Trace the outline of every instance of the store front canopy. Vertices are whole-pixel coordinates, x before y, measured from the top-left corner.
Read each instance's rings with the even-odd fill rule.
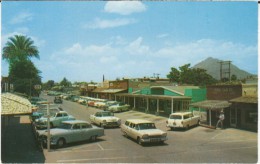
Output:
[[[204,101],[198,102],[190,104],[190,106],[194,107],[201,108],[208,110],[218,110],[226,108],[230,106],[232,104],[227,101],[219,100],[206,100]]]
[[[8,115],[25,114],[30,114],[32,111],[31,104],[28,99],[26,99],[22,97],[9,93],[3,93],[1,96],[1,115]]]
[[[115,95],[118,96],[123,96],[130,97],[145,98],[154,99],[158,99],[173,100],[171,99],[178,100],[191,100],[191,97],[185,96],[175,96],[159,95],[151,95],[137,94],[121,93]]]
[[[240,97],[230,100],[230,102],[235,103],[240,103],[253,104],[257,104],[258,102],[258,97],[246,97],[242,96],[244,97]]]

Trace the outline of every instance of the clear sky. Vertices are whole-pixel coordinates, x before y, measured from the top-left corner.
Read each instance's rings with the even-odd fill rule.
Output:
[[[192,66],[209,57],[225,60],[231,60],[234,65],[256,75],[258,70],[257,23],[258,15],[257,2],[196,2],[128,1],[76,1],[58,1],[54,2],[48,1],[14,1],[10,2],[4,1],[2,5],[2,28],[1,43],[2,49],[9,37],[20,34],[30,37],[35,43],[39,50],[40,60],[32,59],[37,68],[41,71],[42,81],[54,80],[59,83],[65,76],[70,82],[81,81],[91,82],[89,81],[101,82],[104,74],[106,80],[113,80],[124,77],[136,78],[153,76],[153,73],[158,73],[162,77],[166,77],[172,67],[177,68],[189,62]],[[8,76],[8,63],[2,61],[1,71],[3,76]]]

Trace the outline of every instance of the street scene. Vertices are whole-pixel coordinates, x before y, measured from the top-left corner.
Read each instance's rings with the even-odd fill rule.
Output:
[[[212,129],[201,126],[194,126],[187,130],[183,129],[170,130],[166,125],[167,118],[130,110],[120,113],[115,113],[115,116],[121,118],[123,123],[128,119],[144,119],[149,120],[155,123],[156,127],[166,132],[168,140],[162,144],[158,143],[154,143],[143,145],[139,145],[135,140],[125,137],[119,127],[105,128],[105,136],[100,137],[94,142],[90,142],[89,140],[68,144],[61,148],[52,147],[49,151],[45,147],[42,151],[42,155],[39,155],[41,148],[35,148],[35,155],[34,159],[26,159],[25,162],[62,163],[176,163],[240,163],[253,163],[257,162],[257,133],[230,128],[222,130],[220,129]],[[64,100],[61,106],[64,110],[78,119],[90,122],[89,116],[94,113],[100,111],[100,109],[84,106],[75,102]],[[36,144],[34,141],[33,131],[28,130],[20,133],[22,136],[25,132],[30,134],[32,139],[31,144]],[[25,159],[21,157],[15,160],[14,154],[9,154],[12,160],[10,161],[21,162]],[[51,102],[54,100],[54,96],[42,96]],[[22,148],[17,147],[18,150]]]
[[[258,17],[258,2],[231,1],[221,2],[158,1],[77,1],[2,1],[1,6],[1,44],[2,49],[1,74],[1,163],[7,163],[258,163]]]

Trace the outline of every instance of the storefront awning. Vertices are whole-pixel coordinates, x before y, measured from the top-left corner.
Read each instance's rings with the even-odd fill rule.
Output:
[[[125,89],[114,89],[100,88],[96,88],[96,89],[92,91],[95,93],[117,93],[122,92],[127,90]]]
[[[26,114],[30,114],[32,111],[31,104],[28,99],[26,99],[22,97],[9,93],[3,93],[1,96],[1,115],[9,115]]]
[[[226,108],[230,106],[232,104],[227,101],[219,100],[206,100],[204,101],[198,102],[190,104],[190,106],[194,107],[201,108],[208,110],[218,110]]]
[[[116,96],[120,96],[131,97],[148,98],[153,99],[158,99],[173,100],[171,99],[178,100],[191,100],[191,97],[183,96],[176,96],[160,95],[152,95],[146,94],[148,95],[140,94],[124,93],[118,93],[120,94],[116,94]]]
[[[235,103],[244,103],[253,104],[257,104],[258,102],[258,97],[249,97],[243,96],[241,97],[240,97],[230,100],[230,102]]]

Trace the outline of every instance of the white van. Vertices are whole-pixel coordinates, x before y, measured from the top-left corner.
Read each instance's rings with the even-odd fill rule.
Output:
[[[166,126],[170,128],[171,128],[172,131],[175,128],[183,128],[190,129],[188,128],[195,125],[199,125],[200,120],[200,116],[194,116],[192,112],[177,112],[179,113],[174,113],[170,114],[169,118],[166,122],[167,124]]]

